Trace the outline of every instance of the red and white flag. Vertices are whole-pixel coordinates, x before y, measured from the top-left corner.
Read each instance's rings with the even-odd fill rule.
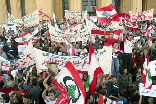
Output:
[[[146,89],[151,89],[152,88],[152,84],[151,73],[149,67],[149,61],[148,52],[147,54],[143,65],[143,69],[142,80],[144,83],[145,90]]]
[[[62,39],[64,39],[67,46],[68,51],[69,49],[70,56],[75,56],[75,47],[71,44],[64,38]]]
[[[89,60],[88,75],[88,83],[86,87],[87,91],[91,93],[93,93],[95,91],[96,87],[96,83],[97,79],[96,81],[97,76],[101,73],[103,73],[103,71],[101,67],[100,67],[96,57],[94,51],[93,47],[90,45],[90,42],[88,46],[89,46],[90,53],[89,51]]]
[[[85,94],[85,90],[81,79],[78,72],[77,71],[74,66],[70,61],[68,61],[65,66],[64,69],[63,68],[55,78],[55,80],[51,83],[60,91],[61,95],[56,101],[56,104],[83,104],[85,103],[85,99],[86,95]]]
[[[99,23],[105,23],[113,20],[114,21],[119,21],[120,20],[118,15],[112,4],[108,5],[110,6],[106,6],[102,8],[97,8],[94,6],[91,8],[96,9],[96,15],[97,13]]]
[[[28,31],[26,32],[22,35],[14,39],[14,40],[20,44],[25,44],[29,42],[30,42],[30,40],[34,38],[32,36]]]
[[[152,26],[150,26],[145,30],[147,31],[143,34],[149,38],[147,39],[151,38],[151,37],[154,32],[154,30]]]
[[[80,51],[80,55],[84,55],[84,54],[88,53],[87,49],[85,48]]]
[[[138,25],[126,19],[125,18],[124,24],[127,29],[138,29],[139,28]]]

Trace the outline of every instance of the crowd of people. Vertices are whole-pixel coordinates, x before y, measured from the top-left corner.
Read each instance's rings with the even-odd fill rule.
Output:
[[[117,102],[124,102],[121,104],[156,104],[156,99],[153,97],[140,95],[139,90],[139,83],[142,83],[142,72],[143,64],[145,60],[145,56],[148,52],[150,61],[156,60],[156,31],[149,40],[147,36],[144,36],[141,27],[143,25],[147,27],[151,25],[156,25],[156,23],[153,19],[152,21],[148,21],[138,22],[137,23],[140,29],[127,29],[124,27],[123,39],[119,40],[114,39],[114,34],[110,32],[110,36],[106,38],[105,34],[101,37],[95,36],[95,43],[93,40],[91,44],[95,51],[99,49],[102,49],[105,43],[109,43],[109,44],[122,50],[123,52],[112,53],[112,63],[110,75],[106,75],[105,73],[98,75],[97,80],[97,84],[95,92],[93,93],[86,92],[85,104],[98,104],[98,98],[99,94],[107,97],[108,98]],[[23,69],[18,68],[13,64],[8,72],[0,70],[1,79],[0,86],[1,89],[6,88],[15,87],[16,91],[9,93],[1,93],[0,102],[6,104],[55,104],[57,98],[61,95],[59,91],[51,84],[55,77],[57,73],[52,72],[44,71],[38,74],[37,75],[36,66],[34,65],[28,68],[21,68]],[[19,30],[18,27],[16,32],[11,30],[8,31],[4,28],[1,34],[0,39],[1,46],[0,51],[0,56],[12,62],[19,58],[18,51],[18,43],[14,39],[19,36],[21,36],[24,32],[28,31],[31,33],[37,28],[39,27],[39,33],[34,36],[39,38],[35,39],[33,43],[34,47],[43,51],[55,54],[56,55],[69,56],[69,51],[68,51],[66,43],[60,42],[51,41],[49,33],[45,34],[48,30],[48,20],[42,20],[39,25],[34,26],[29,28],[25,27],[21,30]],[[89,52],[88,46],[83,44],[80,40],[79,42],[73,42],[72,44],[75,48],[75,56],[79,56],[82,49],[86,48]],[[69,22],[71,22],[70,25],[71,26],[77,23],[76,21],[72,22],[67,20],[65,21],[62,20],[61,22],[57,22],[57,26],[62,30],[66,30],[69,26]],[[100,24],[96,21],[95,25],[101,29],[105,30],[109,23],[104,24]],[[84,88],[86,88],[88,74],[83,74],[82,81],[84,85]],[[152,76],[152,84],[156,86],[156,76]],[[138,40],[134,40],[135,37],[140,37]],[[55,64],[57,67],[57,63],[52,63]],[[53,27],[55,24],[53,21]]]

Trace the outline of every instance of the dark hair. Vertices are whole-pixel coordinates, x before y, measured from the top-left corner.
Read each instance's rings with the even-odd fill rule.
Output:
[[[5,100],[5,103],[9,103],[10,99],[10,98],[9,94],[3,94],[0,96],[4,99],[2,100]]]
[[[31,100],[32,98],[32,94],[29,93],[25,93],[23,96],[23,98],[26,98]]]
[[[49,93],[53,93],[55,95],[56,94],[55,90],[52,89],[47,92]]]
[[[32,79],[32,85],[35,86],[37,85],[37,79],[33,78],[35,79]]]
[[[87,92],[86,93],[86,97],[85,102],[86,104],[89,99],[90,99],[91,93]]]
[[[99,90],[99,93],[102,95],[106,95],[106,92],[104,88],[103,88]]]
[[[117,76],[115,75],[113,76],[112,77],[112,78],[116,78],[117,80]]]
[[[123,97],[125,93],[123,89],[119,89],[118,94],[119,92],[119,95]]]
[[[116,43],[118,43],[114,41],[112,44],[112,46]]]
[[[13,76],[10,74],[7,75],[10,76],[11,80],[14,80]]]
[[[15,96],[18,102],[22,102],[22,94],[18,93],[17,92]]]
[[[19,84],[19,88],[20,86],[22,90],[24,89],[23,84],[23,82],[20,82]]]

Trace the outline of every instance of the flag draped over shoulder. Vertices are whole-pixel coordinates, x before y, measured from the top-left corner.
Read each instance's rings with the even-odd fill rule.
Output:
[[[30,42],[31,38],[33,39],[33,38],[29,32],[28,31],[26,32],[22,35],[14,39],[14,40],[20,44],[25,44],[29,42]]]
[[[1,71],[9,71],[11,66],[10,61],[9,61],[4,58],[0,56],[0,65]]]
[[[96,78],[99,74],[103,72],[103,71],[99,65],[99,64],[96,57],[93,49],[91,45],[89,43],[88,47],[89,45],[89,51],[90,49],[89,56],[89,60],[88,75],[88,82],[89,82],[87,86],[88,87],[89,84],[89,89],[87,88],[87,89],[90,93],[94,93],[92,92],[95,91],[96,87]]]
[[[96,9],[96,15],[97,13],[99,23],[104,23],[108,22],[112,20],[115,21],[119,21],[120,20],[118,15],[112,4],[108,5],[110,6],[106,6],[102,8],[96,8],[94,5],[92,8]]]
[[[144,83],[145,90],[146,89],[151,89],[152,88],[152,84],[151,73],[149,67],[149,61],[148,52],[147,54],[143,65],[143,69],[142,80]]]
[[[124,24],[127,29],[138,29],[139,28],[137,24],[134,23],[129,20],[125,19]]]
[[[72,63],[68,61],[65,66],[64,69],[62,69],[60,73],[56,76],[54,81],[51,83],[60,91],[61,95],[57,100],[56,103],[59,104],[84,104],[85,102],[85,90],[82,82],[78,72],[76,70]]]

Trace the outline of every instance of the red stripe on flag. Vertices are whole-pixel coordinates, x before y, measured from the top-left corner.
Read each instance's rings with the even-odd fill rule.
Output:
[[[72,75],[77,85],[80,89],[84,97],[84,103],[85,101],[85,95],[86,97],[84,86],[79,75],[79,74],[72,63],[69,61],[68,61],[65,66],[70,72]]]

